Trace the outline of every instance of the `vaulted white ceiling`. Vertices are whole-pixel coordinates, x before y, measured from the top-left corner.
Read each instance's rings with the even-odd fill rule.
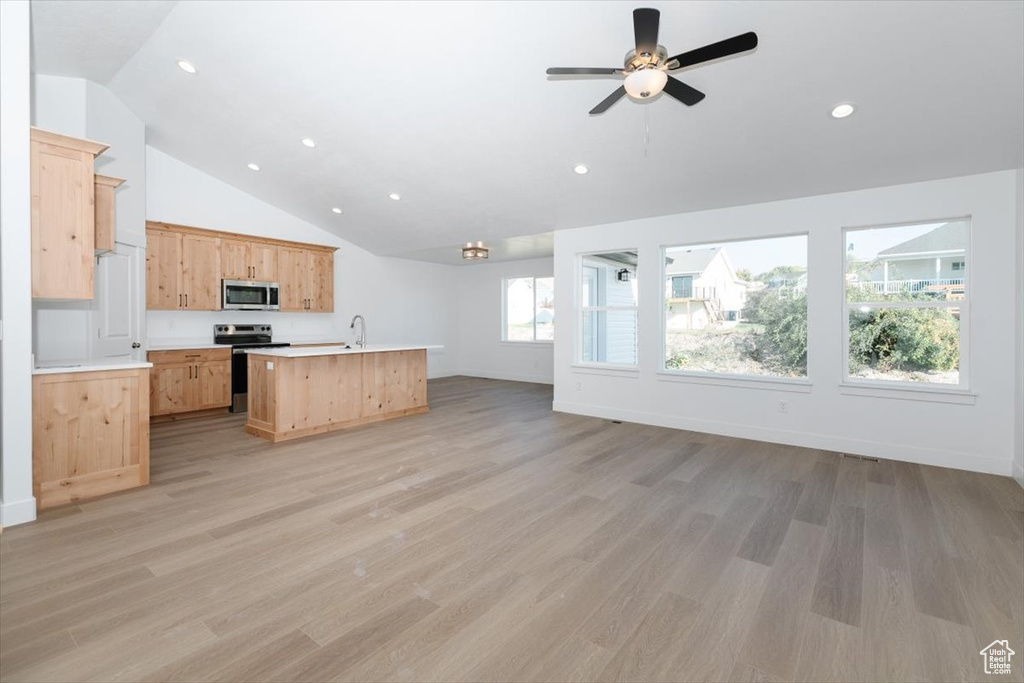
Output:
[[[438,248],[621,220],[1019,167],[1024,161],[1024,2],[649,2],[662,11],[660,41],[673,54],[753,29],[761,41],[753,53],[676,73],[708,97],[692,109],[664,96],[641,105],[624,98],[604,115],[589,117],[587,112],[620,84],[615,78],[555,79],[544,74],[546,66],[619,66],[632,43],[631,11],[639,2],[182,2],[170,8],[149,2],[71,2],[56,11],[44,0],[33,1],[35,70],[82,76],[104,83],[147,123],[147,141],[156,148],[376,253],[435,258]],[[834,103],[854,101],[859,110],[847,120],[834,120],[828,114]],[[192,77],[175,67],[178,57],[192,61],[200,71]],[[573,164],[587,163],[590,174],[574,175]],[[314,150],[299,144],[307,135],[318,143]]]

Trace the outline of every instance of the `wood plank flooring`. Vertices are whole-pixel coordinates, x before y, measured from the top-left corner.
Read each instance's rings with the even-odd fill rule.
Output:
[[[429,382],[431,413],[278,445],[242,433],[244,416],[221,416],[152,426],[152,486],[46,512],[35,522],[0,534],[0,679],[8,681],[986,681],[979,651],[995,639],[1007,639],[1018,653],[1010,680],[1024,681],[1024,492],[1010,479],[896,462],[871,463],[833,453],[552,413],[550,386],[451,377]]]

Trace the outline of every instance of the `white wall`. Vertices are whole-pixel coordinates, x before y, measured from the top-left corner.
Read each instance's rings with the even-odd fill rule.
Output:
[[[555,232],[555,279],[562,323],[555,344],[555,408],[559,410],[777,442],[1010,475],[1013,461],[1015,414],[1020,404],[1013,369],[1017,358],[1013,347],[1021,311],[1015,288],[1019,280],[1017,258],[1017,172],[1004,172],[603,225]],[[845,356],[841,344],[843,325],[843,227],[938,219],[972,215],[970,389],[977,396],[973,405],[849,395],[839,392]],[[809,232],[808,344],[810,393],[689,382],[671,381],[660,374],[662,295],[659,264],[660,246],[757,237],[800,231]],[[573,275],[577,253],[639,248],[640,331],[638,372],[596,374],[574,366],[575,315],[566,315],[566,302],[573,301]],[[786,415],[779,412],[779,400],[789,403]]]
[[[546,259],[468,265],[454,268],[458,271],[459,355],[458,370],[460,374],[480,377],[551,384],[553,380],[553,345],[548,342],[502,342],[502,280],[506,278],[527,277],[550,277],[553,273],[553,259]],[[560,316],[556,321],[556,337],[562,321]],[[556,311],[566,310],[556,299]]]
[[[1024,488],[1024,168],[1016,170],[1016,302],[1017,332],[1015,348],[1016,356],[1015,390],[1016,392],[1014,466],[1014,477]]]
[[[126,182],[116,190],[116,241],[141,246],[145,245],[146,184],[145,124],[106,88],[84,79],[42,75],[32,75],[32,125],[67,135],[91,139],[110,145],[109,149],[96,159],[95,168],[98,173],[124,178]],[[85,359],[92,355],[90,343],[94,335],[92,321],[93,301],[33,301],[34,352],[38,362]]]
[[[2,316],[2,342],[0,346],[0,527],[35,520],[36,504],[32,493],[31,394],[31,359],[32,335],[31,320],[29,127],[30,121],[30,16],[28,0],[8,0],[0,3],[0,156],[0,312]]]
[[[212,342],[212,327],[218,323],[271,322],[277,340],[298,341],[318,339],[343,340],[354,339],[348,326],[353,315],[362,314],[366,318],[368,343],[418,343],[443,345],[445,350],[428,352],[428,371],[431,377],[452,374],[457,366],[458,340],[457,276],[455,267],[376,256],[206,174],[154,148],[147,148],[147,218],[153,220],[257,236],[294,240],[339,247],[335,255],[335,313],[151,311],[147,313],[148,338],[152,344],[176,340]]]

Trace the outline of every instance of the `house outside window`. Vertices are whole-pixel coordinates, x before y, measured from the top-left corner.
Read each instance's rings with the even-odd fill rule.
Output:
[[[554,340],[554,283],[552,277],[525,277],[503,279],[503,340],[511,342],[549,342]]]
[[[807,375],[806,351],[807,234],[718,243],[664,247],[663,251],[664,277],[664,371],[692,374],[802,379]]]
[[[580,259],[577,298],[579,305],[579,343],[576,357],[579,362],[587,364],[637,365],[637,252],[633,250],[583,255]]]
[[[966,273],[969,256],[969,218],[926,223],[845,230],[845,352],[847,356],[845,381],[860,384],[937,384],[967,389],[966,355],[970,294]]]

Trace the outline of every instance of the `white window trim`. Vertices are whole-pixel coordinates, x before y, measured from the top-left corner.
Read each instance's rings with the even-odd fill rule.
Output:
[[[581,252],[575,253],[573,296],[574,310],[577,311],[574,338],[573,362],[571,366],[574,372],[583,372],[591,374],[607,374],[611,376],[623,376],[639,372],[640,349],[639,308],[640,295],[639,270],[637,265],[637,304],[632,306],[583,306],[580,299],[583,259],[588,256],[598,257],[602,254],[609,253],[639,251],[639,247],[623,247],[623,248]],[[585,314],[591,311],[633,311],[637,317],[637,361],[633,364],[587,361],[582,360],[582,348],[584,321]],[[606,369],[607,373],[599,372]]]
[[[516,346],[552,346],[555,340],[541,340],[536,338],[537,289],[536,284],[536,279],[554,279],[554,275],[526,275],[503,277],[501,281],[501,300],[502,304],[500,326],[500,343]],[[533,307],[534,312],[533,339],[529,340],[516,340],[508,339],[508,323],[507,319],[508,305],[508,281],[519,279],[530,279],[534,280],[533,293],[534,302]]]
[[[969,370],[971,326],[970,305],[973,287],[971,280],[973,269],[967,269],[971,259],[973,236],[972,216],[966,216],[859,226],[847,226],[842,229],[842,256],[841,289],[842,305],[839,310],[842,317],[841,373],[839,388],[841,394],[848,395],[974,405],[976,394],[971,391]],[[964,299],[960,301],[939,300],[933,301],[879,301],[871,302],[847,301],[846,261],[847,233],[871,229],[907,227],[965,220],[968,224],[968,237],[964,252]],[[861,307],[907,309],[916,308],[960,308],[959,343],[959,381],[957,385],[889,380],[871,380],[853,377],[849,373],[849,316],[852,309]]]
[[[719,373],[668,369],[667,364],[667,339],[665,282],[669,275],[667,271],[667,251],[671,249],[697,247],[708,244],[723,244],[802,236],[807,238],[808,278],[808,292],[811,280],[809,275],[810,247],[810,233],[806,231],[798,231],[689,244],[660,244],[661,300],[661,357],[657,373],[659,381],[728,386],[740,388],[767,389],[805,393],[810,393],[812,385],[810,378],[810,362],[805,376],[797,378],[774,375],[759,376],[743,374]]]

